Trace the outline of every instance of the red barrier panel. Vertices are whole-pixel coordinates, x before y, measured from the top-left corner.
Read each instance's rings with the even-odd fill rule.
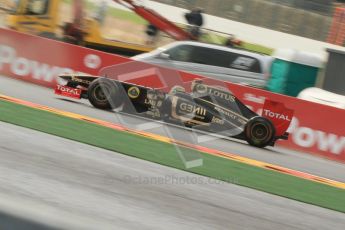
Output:
[[[294,110],[294,118],[290,127],[289,132],[291,133],[288,141],[280,141],[279,145],[289,148],[317,154],[334,160],[345,162],[345,124],[343,120],[345,116],[345,110],[335,108],[286,96],[276,94],[256,89],[249,89],[245,87],[233,87],[233,92],[247,105],[256,111],[261,110],[263,102],[266,97],[276,101],[284,102],[285,106]]]
[[[23,34],[8,30],[0,29],[0,74],[17,78],[38,84],[50,87],[55,86],[55,77],[61,73],[70,73],[78,71],[94,75],[98,75],[102,67],[129,62],[129,59],[122,57],[55,41],[29,35]],[[276,101],[281,101],[289,108],[295,110],[293,122],[290,128],[291,133],[288,141],[279,141],[278,145],[288,148],[307,152],[339,161],[345,162],[345,124],[343,120],[345,116],[345,110],[335,108],[261,90],[229,83],[226,83],[229,89],[240,99],[247,105],[257,112],[261,110],[266,97]],[[147,78],[142,78],[135,80],[139,83],[149,86],[163,87],[158,77],[155,77],[154,71],[147,71]],[[179,72],[182,81],[188,86],[191,80],[200,76],[187,73]],[[176,80],[172,79],[168,72],[167,76],[164,80],[168,87],[172,86]]]
[[[71,73],[80,72],[97,75],[102,67],[114,64],[128,61],[128,59],[123,57],[89,49],[83,48],[65,43],[43,38],[20,33],[10,30],[0,29],[0,73],[2,74],[49,87],[54,87],[56,76],[63,73]]]

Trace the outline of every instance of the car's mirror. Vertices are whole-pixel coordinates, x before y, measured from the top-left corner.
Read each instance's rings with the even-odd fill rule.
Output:
[[[161,59],[168,60],[170,60],[170,54],[168,53],[163,52],[161,53],[160,53],[158,57]]]

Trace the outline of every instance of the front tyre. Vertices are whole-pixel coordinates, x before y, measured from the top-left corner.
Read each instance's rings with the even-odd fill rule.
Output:
[[[275,130],[274,126],[271,121],[263,117],[257,116],[249,120],[245,127],[244,131],[247,142],[251,145],[257,147],[263,148],[271,144],[275,136]]]
[[[88,98],[91,104],[95,107],[104,110],[116,109],[117,108],[121,105],[121,103],[118,96],[119,94],[119,88],[115,82],[105,78],[98,78],[92,82],[88,88],[87,95],[88,93]]]

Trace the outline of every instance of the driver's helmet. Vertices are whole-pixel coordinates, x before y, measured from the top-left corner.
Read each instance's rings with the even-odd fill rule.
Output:
[[[204,91],[206,91],[206,86],[207,85],[203,84],[203,80],[201,79],[197,79],[193,80],[191,87],[191,91],[194,93]]]
[[[174,86],[170,89],[169,94],[174,95],[177,93],[184,93],[186,92],[185,88],[179,85],[175,85],[177,86]]]

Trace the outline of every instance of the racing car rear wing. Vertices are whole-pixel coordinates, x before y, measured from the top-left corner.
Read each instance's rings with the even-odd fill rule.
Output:
[[[275,126],[276,132],[276,136],[284,136],[292,120],[294,111],[290,109],[286,108],[284,104],[279,102],[273,101],[266,99],[264,105],[262,113],[262,116],[267,118],[272,121],[273,125]]]

